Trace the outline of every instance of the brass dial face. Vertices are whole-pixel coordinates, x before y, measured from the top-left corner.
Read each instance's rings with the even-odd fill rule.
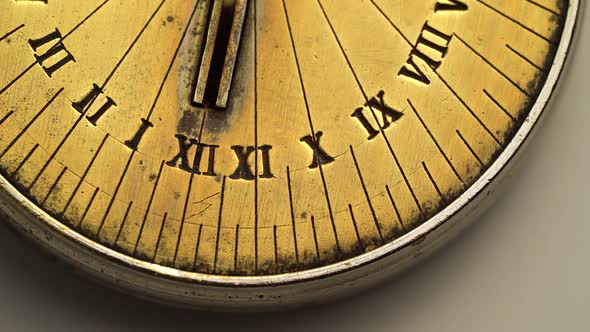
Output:
[[[306,271],[348,261],[405,238],[450,206],[476,183],[504,152],[530,114],[552,70],[571,3],[565,0],[24,0],[2,0],[0,6],[0,167],[3,177],[38,210],[38,222],[61,226],[54,230],[72,235],[87,248],[112,257],[115,264],[135,264],[162,274],[181,274],[196,281],[219,277],[268,276]]]

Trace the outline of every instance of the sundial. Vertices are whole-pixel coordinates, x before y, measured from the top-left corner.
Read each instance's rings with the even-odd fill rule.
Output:
[[[4,0],[0,2],[0,198],[10,224],[30,235],[37,243],[98,278],[136,294],[170,304],[229,309],[265,309],[329,299],[394,274],[435,249],[475,217],[537,123],[555,87],[571,44],[579,0],[40,0]]]

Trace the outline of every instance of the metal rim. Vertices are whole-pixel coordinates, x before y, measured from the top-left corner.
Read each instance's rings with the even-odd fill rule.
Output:
[[[371,251],[338,263],[303,271],[276,275],[243,277],[212,275],[175,269],[139,260],[112,250],[77,233],[43,211],[25,197],[3,177],[0,176],[0,190],[19,203],[16,207],[11,205],[9,209],[19,209],[36,223],[41,222],[79,247],[90,250],[92,254],[105,258],[115,267],[126,267],[146,275],[155,275],[173,281],[219,287],[268,287],[301,283],[307,282],[353,271],[381,260],[418,242],[441,226],[455,220],[451,219],[460,212],[464,212],[473,200],[483,193],[519,151],[533,130],[552,96],[564,67],[572,41],[580,8],[580,0],[570,0],[560,42],[555,55],[551,69],[542,89],[527,117],[508,145],[487,171],[458,198],[433,217],[404,236]],[[52,238],[37,237],[44,244],[51,246]],[[67,257],[73,256],[62,249],[61,254]],[[15,215],[14,211],[6,211],[11,215]],[[25,224],[17,219],[16,224]]]

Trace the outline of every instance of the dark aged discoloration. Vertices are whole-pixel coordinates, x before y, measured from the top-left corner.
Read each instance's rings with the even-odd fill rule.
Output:
[[[527,84],[528,91],[530,91],[530,97],[527,102],[522,104],[515,118],[517,120],[510,129],[504,132],[501,142],[508,142],[513,138],[524,122],[529,114],[529,112],[536,102],[539,95],[544,86],[545,81],[547,77],[547,72],[542,71],[538,71],[535,76]],[[557,20],[557,28],[549,39],[555,43],[551,45],[550,51],[541,67],[542,68],[550,68],[554,60],[557,49],[557,43],[560,39],[564,27],[565,17],[553,17]],[[500,148],[492,155],[491,162],[495,161],[503,151],[503,148]],[[566,1],[558,1],[559,9],[560,12],[567,8]]]
[[[178,76],[178,85],[176,90],[179,114],[177,115],[178,119],[177,132],[188,136],[195,137],[199,134],[200,123],[202,122],[202,118],[207,110],[193,106],[190,102],[192,97],[194,76],[196,75],[196,69],[199,65],[198,60],[198,56],[202,51],[199,45],[201,45],[207,28],[205,23],[206,11],[206,1],[201,1],[198,9],[196,21],[200,23],[194,25],[189,32],[186,43],[182,47],[179,54],[179,60],[180,66]]]
[[[487,169],[482,167],[478,173],[471,172],[462,189],[453,190],[442,193],[443,197],[436,201],[422,203],[422,212],[413,219],[405,221],[406,233],[396,227],[384,235],[383,241],[378,237],[363,239],[362,245],[357,244],[351,248],[344,249],[339,251],[335,248],[320,253],[320,260],[313,252],[304,252],[299,263],[293,263],[292,258],[279,257],[276,261],[266,261],[259,264],[258,270],[253,270],[254,262],[244,262],[237,268],[216,269],[216,273],[227,275],[243,275],[247,276],[273,274],[299,271],[324,266],[354,257],[369,251],[397,238],[421,225],[456,199],[479,178]],[[500,142],[509,142],[514,136],[527,117],[529,112],[536,101],[544,85],[546,78],[546,73],[540,71],[526,84],[531,96],[527,103],[522,104],[516,118],[516,123],[500,138]],[[555,42],[559,41],[563,28],[564,17],[560,17],[557,23],[559,27],[554,33],[550,40]],[[556,48],[554,44],[544,63],[542,68],[550,68],[555,56]],[[505,149],[500,146],[492,155],[489,164],[493,163]],[[196,272],[210,273],[211,271],[202,264],[195,268]],[[564,2],[557,2],[561,5],[560,11],[564,10],[565,6]]]
[[[185,48],[181,54],[180,63],[186,64],[181,69],[177,91],[177,99],[180,106],[181,116],[178,121],[178,132],[193,137],[197,137],[202,117],[207,115],[204,132],[211,136],[215,137],[231,130],[231,126],[235,124],[236,113],[242,109],[250,92],[254,81],[250,79],[253,73],[253,52],[243,52],[243,46],[238,50],[236,68],[241,68],[235,73],[227,108],[221,111],[209,106],[196,106],[191,103],[194,86],[203,51],[202,42],[207,31],[206,19],[198,19],[200,23],[195,26]],[[244,29],[242,44],[247,45],[253,45],[252,20],[248,19]],[[202,1],[200,13],[200,17],[206,17],[206,1]],[[250,10],[247,15],[252,15]]]

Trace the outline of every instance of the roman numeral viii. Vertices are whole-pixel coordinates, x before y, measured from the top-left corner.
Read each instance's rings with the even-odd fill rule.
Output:
[[[431,26],[426,22],[423,27],[417,42],[411,52],[409,58],[406,63],[401,69],[397,75],[403,76],[420,83],[427,85],[431,83],[430,79],[425,72],[419,65],[416,60],[422,61],[435,72],[442,64],[442,59],[446,56],[452,36],[444,33],[437,29]]]

